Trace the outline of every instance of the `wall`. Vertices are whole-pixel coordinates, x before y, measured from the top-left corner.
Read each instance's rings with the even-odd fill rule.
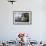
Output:
[[[12,40],[16,38],[19,31],[20,32],[25,32],[31,35],[31,38],[38,41],[42,40],[46,40],[46,38],[44,38],[46,34],[45,31],[46,33],[45,29],[46,30],[45,26],[46,27],[45,23],[46,25],[45,18],[46,20],[46,16],[44,15],[46,15],[45,11],[43,6],[45,5],[42,0],[16,0],[16,1],[13,5],[9,2],[6,0],[0,0],[0,40],[11,40],[12,38]],[[32,11],[32,25],[14,25],[13,22],[13,13],[12,15],[13,11],[26,11],[24,10],[28,11]],[[44,13],[45,13],[45,14],[44,14]]]

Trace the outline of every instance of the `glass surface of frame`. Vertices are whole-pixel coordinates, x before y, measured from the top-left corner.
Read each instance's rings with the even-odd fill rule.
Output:
[[[13,24],[22,25],[32,24],[32,12],[30,11],[13,11]]]

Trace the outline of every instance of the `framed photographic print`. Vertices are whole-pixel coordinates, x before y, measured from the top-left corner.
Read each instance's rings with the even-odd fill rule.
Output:
[[[32,24],[32,12],[30,11],[13,11],[13,24],[22,25]]]

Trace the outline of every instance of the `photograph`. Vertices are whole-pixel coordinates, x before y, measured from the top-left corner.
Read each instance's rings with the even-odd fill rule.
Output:
[[[46,46],[46,0],[0,0],[0,46]]]
[[[13,24],[32,24],[32,12],[30,11],[13,11]]]

